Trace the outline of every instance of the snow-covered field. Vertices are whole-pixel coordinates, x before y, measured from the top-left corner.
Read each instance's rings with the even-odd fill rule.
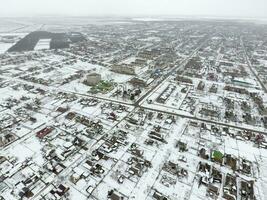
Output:
[[[50,45],[51,39],[40,39],[36,45],[34,49],[35,50],[43,50],[50,49]]]
[[[0,54],[1,54],[5,53],[8,49],[14,45],[16,43],[1,43],[0,41]]]

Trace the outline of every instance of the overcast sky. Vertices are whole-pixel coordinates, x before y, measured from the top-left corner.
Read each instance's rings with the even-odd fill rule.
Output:
[[[209,16],[232,17],[266,18],[267,18],[267,0],[0,0],[0,16],[4,16],[8,17],[19,16],[48,15],[64,15],[87,16],[93,16],[122,15],[122,16],[143,15],[149,16],[156,15],[173,15],[180,16],[184,15],[197,16]]]

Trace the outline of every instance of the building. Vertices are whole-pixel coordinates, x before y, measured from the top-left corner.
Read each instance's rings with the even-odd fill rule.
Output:
[[[147,84],[145,80],[135,77],[133,78],[129,81],[128,82],[134,86],[137,87],[147,87]]]
[[[97,85],[101,80],[101,75],[96,73],[92,73],[88,75],[87,74],[86,83],[87,84],[91,86]]]
[[[118,73],[130,75],[134,75],[136,74],[135,71],[134,67],[127,65],[115,65],[112,67],[112,71]]]

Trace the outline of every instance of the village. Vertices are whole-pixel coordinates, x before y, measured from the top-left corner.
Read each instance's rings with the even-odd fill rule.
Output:
[[[0,36],[0,41],[12,44],[0,57],[0,200],[59,200],[78,199],[107,200],[201,200],[205,199],[224,200],[263,200],[267,198],[267,138],[267,44],[262,34],[267,30],[265,26],[232,22],[230,27],[227,22],[163,21],[144,21],[126,20],[125,22],[105,24],[84,24],[67,28],[69,32],[51,35],[49,25],[40,31],[34,32],[29,28],[26,41],[31,41],[34,34],[34,42],[28,44],[28,50],[18,50],[24,35],[17,32],[13,36]],[[37,39],[40,34],[46,36]]]

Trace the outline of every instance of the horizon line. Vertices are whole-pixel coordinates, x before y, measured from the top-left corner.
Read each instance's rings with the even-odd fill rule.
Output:
[[[106,19],[111,17],[114,18],[129,18],[133,19],[137,18],[153,18],[158,19],[156,18],[167,19],[177,19],[181,18],[188,19],[218,19],[239,20],[267,20],[267,17],[263,16],[257,16],[253,17],[249,16],[232,16],[212,15],[184,15],[180,15],[168,14],[170,15],[162,14],[153,14],[145,15],[131,14],[127,15],[121,14],[122,15],[114,14],[108,14],[100,15],[96,14],[90,15],[83,15],[63,14],[30,14],[28,15],[17,15],[7,16],[5,15],[1,16],[0,14],[0,18],[25,18],[44,17],[42,18],[49,17],[58,17],[58,18],[62,17],[83,18],[102,18]]]

